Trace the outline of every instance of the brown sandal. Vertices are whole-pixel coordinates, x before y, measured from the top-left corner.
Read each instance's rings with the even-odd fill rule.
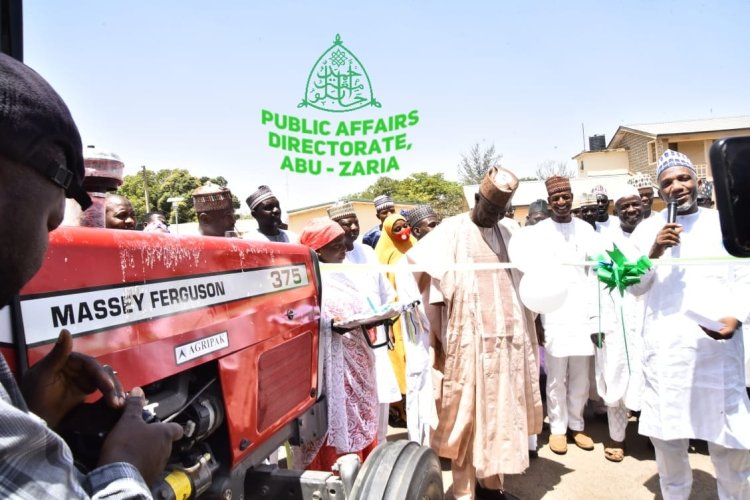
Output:
[[[624,457],[624,443],[620,442],[615,442],[613,441],[604,446],[604,450],[605,458],[610,461],[615,462],[619,462],[623,461]]]

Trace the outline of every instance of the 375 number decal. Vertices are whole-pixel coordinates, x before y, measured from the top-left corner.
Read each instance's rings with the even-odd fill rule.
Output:
[[[290,267],[288,268],[277,269],[270,272],[269,275],[271,279],[271,284],[273,288],[280,288],[293,287],[303,283],[303,277],[300,271],[299,267]]]

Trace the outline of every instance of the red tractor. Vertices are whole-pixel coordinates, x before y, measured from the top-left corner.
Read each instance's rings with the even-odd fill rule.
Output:
[[[187,236],[84,228],[61,228],[50,234],[50,245],[44,265],[13,304],[0,311],[0,349],[17,374],[44,357],[64,327],[74,336],[75,350],[92,355],[116,371],[125,388],[142,386],[149,402],[143,418],[177,422],[185,429],[185,437],[176,443],[164,478],[153,492],[157,499],[217,498],[312,499],[382,499],[443,498],[440,464],[433,450],[405,440],[380,445],[362,465],[353,455],[340,460],[338,471],[294,471],[273,466],[265,459],[286,442],[299,445],[326,433],[326,401],[322,383],[320,320],[320,273],[315,254],[303,246],[252,242],[237,239]],[[63,433],[81,467],[95,464],[100,443],[118,416],[100,404],[83,405],[66,420]]]

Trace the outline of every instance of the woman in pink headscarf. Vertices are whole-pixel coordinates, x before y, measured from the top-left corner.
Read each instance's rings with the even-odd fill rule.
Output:
[[[329,470],[339,456],[350,453],[358,454],[362,462],[377,444],[378,404],[375,370],[375,356],[359,328],[342,334],[332,331],[332,322],[349,319],[370,311],[365,295],[358,289],[355,281],[342,272],[332,271],[322,273],[322,334],[324,339],[325,387],[328,404],[328,431],[326,436],[316,442],[302,448],[302,455],[298,464],[313,470]],[[321,262],[334,264],[343,262],[346,250],[344,231],[338,223],[327,218],[317,218],[312,220],[300,235],[300,243],[313,249]]]

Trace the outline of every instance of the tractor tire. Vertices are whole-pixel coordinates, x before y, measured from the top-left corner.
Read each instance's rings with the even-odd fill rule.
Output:
[[[380,445],[371,453],[360,470],[354,483],[350,497],[351,500],[442,500],[444,495],[440,462],[435,452],[428,447],[404,440],[393,442],[387,442]]]

